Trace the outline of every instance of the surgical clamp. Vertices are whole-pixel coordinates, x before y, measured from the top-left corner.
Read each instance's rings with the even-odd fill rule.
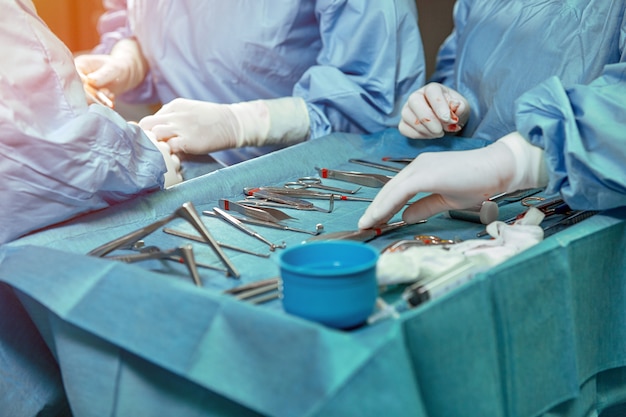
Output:
[[[332,170],[331,169],[315,167],[315,168],[319,173],[322,178],[330,178],[375,188],[380,188],[386,184],[392,177],[384,175],[378,174],[360,172]]]
[[[238,278],[241,277],[239,273],[206,228],[199,217],[195,208],[191,202],[186,202],[170,215],[147,226],[141,228],[100,246],[90,251],[87,255],[102,257],[114,250],[133,243],[150,234],[176,218],[182,218],[189,222],[202,236],[226,267],[228,275]]]

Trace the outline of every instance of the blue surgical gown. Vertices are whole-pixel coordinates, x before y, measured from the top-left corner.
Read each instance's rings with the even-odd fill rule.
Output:
[[[149,75],[140,87],[120,98],[127,102],[166,103],[178,97],[221,103],[227,103],[292,96],[302,97],[307,104],[310,118],[310,138],[320,137],[334,131],[361,133],[375,132],[398,125],[401,107],[410,93],[423,85],[425,65],[414,0],[200,0],[108,0],[106,13],[99,21],[102,42],[93,52],[108,52],[119,39],[134,36],[138,41],[150,67]],[[229,164],[264,153],[270,149],[247,149],[214,153],[215,158]]]
[[[580,209],[606,209],[626,205],[626,113],[625,45],[626,41],[625,0],[458,0],[454,9],[454,31],[446,40],[439,51],[437,67],[432,79],[454,88],[467,98],[472,109],[470,118],[461,135],[493,141],[515,130],[545,150],[550,176],[548,192],[559,192],[572,207]]]
[[[67,219],[81,213],[102,208],[148,190],[157,189],[162,186],[166,167],[160,152],[138,127],[127,124],[120,115],[101,105],[87,105],[86,98],[70,52],[39,18],[31,1],[2,0],[0,4],[0,41],[2,52],[0,63],[0,212],[4,213],[0,225],[0,244],[26,233]]]

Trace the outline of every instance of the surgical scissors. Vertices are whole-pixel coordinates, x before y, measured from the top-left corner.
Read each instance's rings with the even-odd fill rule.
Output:
[[[295,181],[285,183],[284,187],[288,188],[299,189],[306,189],[313,188],[342,193],[354,194],[359,191],[363,187],[358,187],[357,189],[351,190],[343,188],[337,187],[328,186],[322,183],[321,179],[316,177],[302,177]]]

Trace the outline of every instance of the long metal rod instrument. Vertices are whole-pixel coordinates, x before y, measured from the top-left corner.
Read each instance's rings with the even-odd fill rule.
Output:
[[[120,261],[128,263],[132,263],[155,259],[166,259],[180,261],[181,259],[187,268],[196,286],[201,287],[202,283],[199,274],[197,270],[197,266],[191,245],[186,245],[166,251],[154,250],[145,251],[140,253],[107,257],[106,259]]]
[[[334,200],[351,201],[373,202],[372,198],[359,197],[351,195],[345,195],[332,193],[328,193],[305,189],[284,188],[278,187],[264,187],[250,188],[246,187],[244,190],[244,194],[257,197],[256,193],[259,191],[269,192],[274,194],[285,195],[293,197],[330,200],[332,197]]]
[[[319,173],[320,177],[340,180],[375,188],[380,188],[386,184],[392,177],[384,175],[350,171],[345,171],[333,170],[325,168],[314,167]]]
[[[207,243],[202,237],[194,235],[180,231],[170,228],[165,227],[162,231],[167,234],[173,235],[179,237],[191,240],[202,243]],[[252,251],[242,248],[223,243],[224,242],[218,242],[219,245],[224,248],[259,257],[269,258],[270,254],[265,254]]]
[[[411,163],[414,159],[415,158],[402,157],[398,157],[386,156],[381,158],[381,160],[385,161],[392,162],[407,164]]]
[[[265,238],[257,232],[247,227],[240,221],[233,216],[229,214],[217,207],[213,207],[213,211],[218,214],[221,218],[234,226],[245,233],[261,241],[269,246],[270,251],[273,251],[278,248],[285,248],[286,244],[284,243],[277,245],[271,242]]]
[[[186,202],[170,215],[147,226],[141,228],[100,246],[90,251],[87,255],[101,257],[121,247],[132,244],[150,234],[176,218],[183,218],[188,222],[196,229],[209,245],[227,269],[227,274],[236,278],[240,277],[239,273],[206,228],[199,217],[195,208],[191,202]]]
[[[290,231],[309,234],[313,235],[317,235],[321,233],[325,227],[320,223],[316,224],[316,229],[313,231],[297,228],[285,225],[279,223],[267,222],[260,220],[248,218],[243,217],[233,216],[243,223],[282,230],[286,231]],[[206,210],[201,213],[211,217],[220,217],[212,211]]]
[[[408,225],[408,224],[403,221],[399,221],[397,222],[391,223],[375,228],[366,229],[351,231],[343,231],[324,234],[307,239],[307,242],[329,240],[350,240],[367,242],[377,237],[389,232]],[[423,220],[415,224],[427,222]]]
[[[240,300],[244,300],[254,304],[258,304],[272,300],[280,296],[280,278],[277,277],[253,282],[229,289],[222,293],[232,295]]]
[[[236,294],[235,297],[240,300],[244,300],[252,298],[269,292],[273,292],[278,291],[279,287],[279,282],[274,284],[261,287],[243,292]]]
[[[362,159],[356,159],[352,158],[354,159],[349,159],[349,162],[352,163],[359,164],[365,166],[376,168],[393,172],[397,173],[401,171],[401,168],[396,167],[380,163],[369,161]]]

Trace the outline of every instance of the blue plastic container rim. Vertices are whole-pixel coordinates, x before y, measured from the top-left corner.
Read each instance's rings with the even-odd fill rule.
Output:
[[[279,264],[280,268],[295,274],[315,276],[318,277],[332,277],[336,276],[338,271],[335,269],[312,269],[310,265],[295,265],[284,260],[298,251],[313,251],[321,248],[328,249],[328,253],[332,255],[340,248],[349,249],[360,252],[360,256],[366,258],[353,265],[341,266],[341,275],[347,275],[357,273],[376,266],[379,255],[377,250],[363,242],[351,241],[323,241],[304,243],[288,248],[281,252],[279,259]]]

